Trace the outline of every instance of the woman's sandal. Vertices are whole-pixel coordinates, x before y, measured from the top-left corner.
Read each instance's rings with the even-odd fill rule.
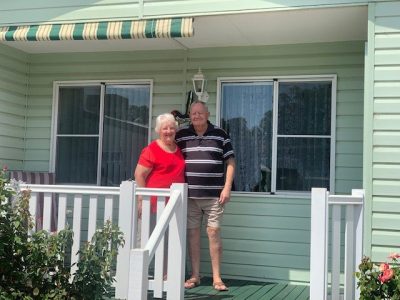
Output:
[[[214,282],[213,284],[213,288],[218,291],[227,291],[229,290],[227,286],[223,283],[225,282],[219,281],[221,282]]]
[[[200,285],[200,279],[198,278],[193,278],[193,277],[186,280],[184,285],[185,289],[191,289],[196,287]]]

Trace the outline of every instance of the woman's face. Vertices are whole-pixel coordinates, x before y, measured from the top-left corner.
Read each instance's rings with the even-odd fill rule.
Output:
[[[176,127],[175,122],[165,121],[167,122],[162,123],[160,127],[159,136],[162,142],[166,144],[170,144],[175,142]]]

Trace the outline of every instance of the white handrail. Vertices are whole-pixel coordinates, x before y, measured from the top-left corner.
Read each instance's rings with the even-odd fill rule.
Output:
[[[169,223],[176,208],[178,204],[179,197],[182,197],[178,191],[173,191],[167,205],[164,210],[162,215],[158,221],[144,249],[149,251],[149,260],[151,261],[155,253],[156,249],[165,233]]]

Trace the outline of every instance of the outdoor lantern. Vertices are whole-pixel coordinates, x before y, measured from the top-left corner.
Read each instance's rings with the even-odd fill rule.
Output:
[[[206,102],[208,99],[208,93],[205,91],[207,79],[206,81],[204,74],[202,73],[200,68],[199,67],[198,73],[194,75],[192,79],[194,91],[200,101]]]

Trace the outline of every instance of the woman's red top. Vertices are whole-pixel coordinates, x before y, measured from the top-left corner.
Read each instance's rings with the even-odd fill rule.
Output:
[[[172,183],[184,183],[185,181],[184,175],[185,167],[185,161],[179,148],[177,147],[174,153],[167,152],[160,147],[156,141],[152,141],[147,147],[142,150],[138,163],[144,167],[152,169],[146,179],[146,187],[153,188],[169,188]],[[157,209],[157,197],[151,197],[151,210],[154,214]]]

